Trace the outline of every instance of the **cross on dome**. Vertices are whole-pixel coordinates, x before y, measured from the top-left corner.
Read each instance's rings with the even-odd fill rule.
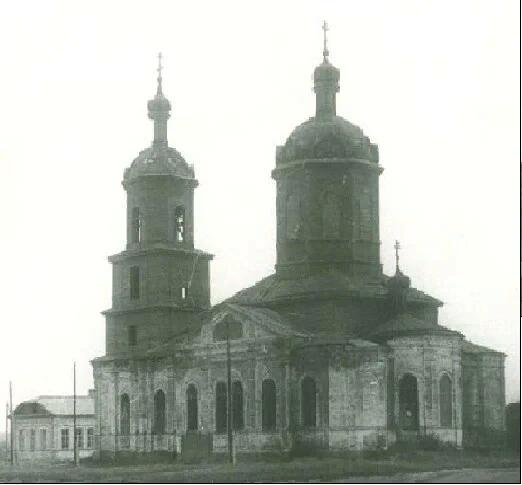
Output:
[[[162,54],[160,51],[158,54],[158,69],[157,67],[158,77],[157,79],[158,83],[158,88],[157,92],[158,94],[162,94],[162,68],[163,70],[162,61]]]
[[[399,249],[402,249],[398,240],[396,240],[394,245],[396,261],[396,272],[398,273],[400,272],[399,267]]]
[[[323,31],[323,58],[324,62],[328,62],[329,50],[328,52],[327,43],[327,32],[329,29],[328,25],[326,21],[323,21],[322,29]]]

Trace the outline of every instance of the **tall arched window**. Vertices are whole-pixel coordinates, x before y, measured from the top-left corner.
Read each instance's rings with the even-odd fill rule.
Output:
[[[175,208],[175,240],[178,242],[185,242],[185,209],[182,205]]]
[[[448,375],[444,374],[441,378],[439,384],[439,395],[440,417],[440,427],[451,427],[453,419],[452,418],[452,383]]]
[[[307,376],[301,381],[301,405],[302,425],[308,427],[316,427],[316,385],[315,380]]]
[[[359,198],[359,226],[360,238],[364,240],[372,240],[373,218],[373,207],[372,202],[369,191],[366,189],[364,189]]]
[[[275,430],[276,426],[276,389],[275,382],[271,379],[265,379],[262,383],[262,427],[263,431]]]
[[[122,394],[120,400],[120,434],[126,436],[130,434],[130,400],[128,394]]]
[[[244,425],[243,410],[243,392],[242,385],[240,381],[235,381],[232,386],[232,421],[234,430],[239,430],[243,429]]]
[[[141,226],[140,211],[138,207],[133,207],[131,215],[131,243],[139,243],[141,240]]]
[[[300,230],[300,215],[299,200],[298,196],[293,194],[288,197],[286,203],[286,235],[287,239],[298,239]]]
[[[198,430],[198,401],[197,390],[194,384],[190,384],[187,388],[186,394],[187,410],[187,430]]]
[[[339,239],[341,235],[341,207],[339,198],[333,193],[329,192],[326,195],[323,202],[322,220],[323,230],[323,237],[326,239]]]
[[[165,434],[165,395],[162,390],[158,390],[154,396],[154,414],[153,429],[153,433],[160,435]]]
[[[401,428],[407,430],[417,430],[419,426],[418,411],[418,397],[417,378],[410,374],[405,374],[401,379],[399,383],[399,423]]]
[[[215,415],[216,423],[216,433],[222,433],[226,432],[227,428],[227,385],[223,382],[218,382],[216,385],[216,417]]]

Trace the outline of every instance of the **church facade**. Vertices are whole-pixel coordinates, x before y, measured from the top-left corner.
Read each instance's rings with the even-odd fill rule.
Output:
[[[124,172],[123,186],[127,194],[127,242],[125,250],[109,258],[113,269],[112,307],[106,311],[106,355],[92,360],[96,393],[96,452],[100,457],[137,453],[186,453],[192,448],[226,454],[231,433],[235,453],[287,452],[300,448],[314,450],[356,450],[385,448],[396,442],[430,435],[459,447],[480,437],[481,433],[504,429],[504,354],[468,342],[461,333],[442,326],[437,319],[442,302],[413,287],[409,278],[400,271],[398,257],[395,275],[384,275],[380,261],[379,216],[379,180],[382,170],[377,146],[358,127],[335,113],[340,71],[330,63],[325,41],[322,63],[314,70],[315,115],[294,129],[284,144],[278,147],[272,176],[276,183],[277,253],[276,272],[211,308],[209,270],[212,255],[194,248],[194,189],[198,186],[193,167],[167,142],[167,127],[171,106],[163,92],[160,68],[156,95],[147,105],[154,127],[154,140]]]

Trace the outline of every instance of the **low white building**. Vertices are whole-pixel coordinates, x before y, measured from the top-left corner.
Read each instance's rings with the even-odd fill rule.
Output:
[[[14,409],[13,418],[14,452],[16,461],[62,461],[74,459],[74,445],[73,441],[74,427],[74,401],[73,396],[53,396],[45,395],[21,403]],[[76,432],[78,448],[80,459],[93,455],[95,441],[94,434],[95,419],[94,402],[94,391],[90,390],[88,395],[76,396]]]

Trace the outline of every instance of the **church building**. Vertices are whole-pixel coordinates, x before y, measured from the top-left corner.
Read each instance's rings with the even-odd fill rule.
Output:
[[[351,451],[386,448],[397,441],[432,436],[461,448],[487,432],[504,429],[504,354],[468,342],[461,333],[439,324],[441,301],[415,288],[400,267],[397,243],[395,275],[384,275],[380,259],[379,216],[379,184],[381,172],[378,147],[356,126],[336,113],[336,96],[339,91],[340,71],[331,64],[325,38],[323,60],[314,70],[315,114],[294,129],[283,145],[277,147],[272,177],[276,185],[277,260],[274,273],[213,307],[210,303],[210,254],[195,248],[194,233],[194,209],[194,190],[198,185],[194,169],[166,139],[171,104],[164,94],[160,64],[156,96],[148,102],[148,113],[154,124],[154,140],[125,170],[122,183],[127,195],[127,238],[125,250],[108,258],[113,268],[112,307],[106,311],[106,355],[92,360],[95,385],[95,449],[99,458],[140,453],[188,454],[193,449],[215,454],[226,453],[231,439],[236,454],[275,452],[286,453],[297,449]]]

